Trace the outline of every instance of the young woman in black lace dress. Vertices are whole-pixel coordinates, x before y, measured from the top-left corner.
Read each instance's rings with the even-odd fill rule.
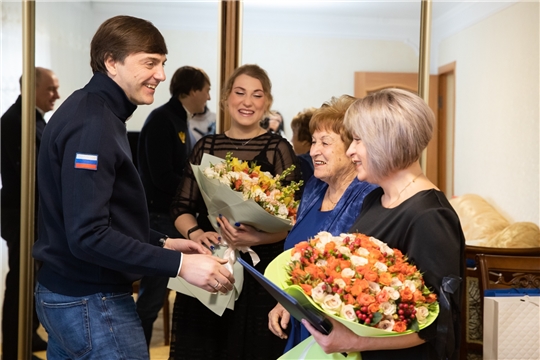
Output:
[[[268,329],[268,313],[277,303],[251,276],[245,274],[242,293],[235,304],[235,310],[227,309],[221,317],[215,314],[195,298],[177,293],[174,307],[170,359],[277,359],[283,352],[285,342],[272,334]],[[272,105],[271,84],[265,71],[256,65],[245,65],[235,70],[225,85],[222,94],[221,104],[231,114],[231,126],[225,133],[203,137],[195,146],[189,161],[199,165],[204,152],[223,158],[231,151],[233,156],[245,161],[256,161],[263,171],[267,171],[274,175],[279,174],[292,165],[297,165],[296,170],[287,177],[287,181],[299,181],[301,177],[294,152],[288,141],[280,136],[266,132],[259,124]],[[173,202],[171,209],[177,229],[186,237],[209,247],[218,242],[218,235],[211,226],[206,208],[190,166],[188,166]],[[229,243],[238,246],[249,246],[257,253],[261,260],[256,267],[262,273],[270,261],[282,252],[286,232],[272,234],[258,231],[247,225],[232,226],[226,222],[220,222],[222,229],[221,235]],[[240,255],[248,262],[252,263],[248,253]]]

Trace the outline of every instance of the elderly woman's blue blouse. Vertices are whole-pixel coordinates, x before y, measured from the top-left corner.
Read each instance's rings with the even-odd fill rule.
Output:
[[[359,215],[362,207],[365,196],[378,187],[369,183],[360,181],[355,177],[338,202],[333,210],[325,212],[320,211],[321,206],[328,184],[321,180],[313,176],[306,183],[300,204],[296,222],[286,239],[284,246],[285,250],[292,248],[298,243],[314,236],[321,231],[326,231],[336,236],[349,230]],[[294,319],[291,319],[289,336],[285,351],[286,352],[307,338],[310,334],[302,324]]]

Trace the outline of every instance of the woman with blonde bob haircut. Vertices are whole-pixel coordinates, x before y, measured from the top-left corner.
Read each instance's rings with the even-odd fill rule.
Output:
[[[358,179],[381,186],[366,196],[360,214],[349,231],[363,233],[386,242],[390,247],[400,249],[423,274],[426,285],[437,294],[440,310],[436,321],[418,332],[398,336],[371,338],[356,335],[338,322],[332,320],[334,330],[327,336],[320,333],[303,320],[303,323],[325,352],[362,352],[362,360],[381,359],[457,359],[459,355],[460,306],[461,302],[460,282],[463,275],[464,237],[458,217],[446,197],[422,172],[419,160],[421,153],[430,140],[433,132],[434,116],[427,104],[418,96],[403,90],[385,89],[358,100],[349,108],[345,117],[345,126],[354,135],[347,154],[355,165]]]
[[[381,91],[375,96],[370,96],[357,102],[348,109],[345,125],[354,134],[361,134],[361,139],[370,156],[368,160],[373,176],[378,178],[386,176],[396,170],[403,170],[418,160],[432,137],[435,119],[432,110],[417,96],[405,90],[392,89],[391,91]]]

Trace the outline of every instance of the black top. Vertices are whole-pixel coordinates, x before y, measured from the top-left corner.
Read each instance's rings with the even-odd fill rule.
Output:
[[[381,203],[381,198],[384,193],[382,188],[377,188],[365,197],[361,213],[349,232],[358,232],[374,237],[403,252],[408,258],[423,274],[426,285],[438,295],[441,307],[439,316],[433,324],[419,332],[420,337],[426,340],[425,344],[413,348],[390,351],[378,351],[362,352],[363,360],[380,359],[437,359],[436,347],[443,344],[439,344],[438,330],[447,326],[444,336],[447,341],[453,339],[459,342],[459,314],[461,302],[459,288],[452,296],[451,314],[449,314],[452,319],[449,324],[444,324],[439,320],[444,319],[444,306],[441,296],[441,287],[444,277],[454,276],[463,277],[464,263],[463,265],[465,240],[458,217],[442,192],[435,190],[421,191],[398,206],[391,209],[384,208]]]
[[[234,310],[226,309],[222,316],[216,315],[196,299],[187,295],[177,294],[174,306],[170,355],[170,359],[277,359],[283,352],[285,341],[272,334],[268,329],[268,313],[277,303],[256,280],[245,272],[242,292],[234,305]],[[223,158],[230,150],[239,160],[256,161],[263,171],[268,171],[273,175],[280,174],[297,160],[292,148],[288,141],[278,135],[267,133],[251,139],[233,140],[223,134],[206,136],[197,142],[190,158],[191,163],[199,165],[204,152]],[[199,214],[197,218],[199,226],[206,231],[214,231],[207,217],[207,210],[192,172],[191,166],[186,166],[184,176],[172,206],[173,219],[188,212],[193,215]],[[275,243],[250,247],[260,256],[260,261],[256,266],[257,270],[263,274],[267,264],[283,251],[283,240]],[[290,181],[300,181],[300,172],[298,166],[295,171],[286,178]],[[252,264],[249,254],[239,253],[243,259]]]
[[[2,187],[1,191],[2,235],[7,241],[18,241],[19,237],[20,222],[14,219],[20,219],[21,171],[21,151],[22,97],[19,95],[15,103],[5,112],[1,118],[1,165]],[[36,159],[39,150],[43,131],[46,124],[40,112],[36,110]],[[36,185],[35,209],[36,213],[39,205]]]
[[[100,73],[96,73],[84,88],[73,93],[54,114],[44,132],[38,162],[38,172],[40,197],[39,228],[39,238],[34,247],[32,255],[43,264],[38,273],[38,281],[51,291],[70,296],[81,296],[102,292],[132,292],[132,282],[143,275],[176,276],[181,258],[180,253],[147,244],[157,245],[162,234],[150,231],[148,213],[142,184],[131,158],[131,153],[126,133],[125,121],[137,107],[128,100],[122,89],[109,77]],[[84,162],[80,160],[76,162],[77,154],[96,158],[95,169],[84,168]]]
[[[181,179],[185,165],[191,150],[190,138],[188,128],[187,113],[179,100],[173,97],[165,104],[152,111],[148,117],[141,131],[138,144],[138,168],[145,189],[149,212],[168,213],[171,203]]]

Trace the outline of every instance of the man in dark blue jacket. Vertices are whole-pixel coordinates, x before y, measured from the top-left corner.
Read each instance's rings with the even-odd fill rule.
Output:
[[[15,103],[1,116],[1,169],[2,179],[1,202],[1,236],[7,242],[9,271],[6,277],[6,286],[2,314],[2,355],[4,359],[18,359],[18,323],[19,301],[20,256],[21,188],[21,152],[22,98],[20,94]],[[53,71],[38,66],[35,70],[36,136],[36,158],[38,153],[45,124],[44,114],[53,110],[55,103],[60,97],[58,92],[59,82]],[[48,345],[38,334],[39,321],[33,306],[32,351],[44,351]],[[37,226],[34,226],[36,233],[33,238],[37,239]],[[38,199],[36,195],[36,214],[38,207]]]
[[[44,131],[38,162],[38,184],[40,196],[39,236],[32,253],[41,265],[38,272],[36,291],[36,305],[39,318],[49,335],[47,358],[67,358],[148,359],[148,350],[132,296],[132,283],[143,275],[179,277],[206,290],[226,292],[232,289],[233,276],[223,265],[226,261],[209,255],[209,250],[189,240],[169,238],[164,234],[150,230],[148,213],[143,186],[131,158],[125,123],[139,105],[153,103],[156,86],[165,79],[163,67],[167,52],[165,41],[157,29],[148,21],[128,16],[117,16],[104,22],[93,37],[90,48],[93,77],[84,88],[73,93],[54,114]]]
[[[169,208],[176,191],[195,140],[189,128],[189,122],[194,114],[204,112],[206,103],[210,98],[210,80],[206,73],[200,69],[189,66],[183,66],[176,71],[171,80],[170,85],[171,99],[165,104],[152,111],[148,117],[141,131],[138,146],[138,168],[145,191],[150,215],[150,227],[154,230],[176,237],[181,237],[169,215]],[[150,276],[145,276],[141,280],[137,302],[137,312],[141,320],[147,344],[150,344],[153,325],[163,304],[167,291],[168,277]]]

